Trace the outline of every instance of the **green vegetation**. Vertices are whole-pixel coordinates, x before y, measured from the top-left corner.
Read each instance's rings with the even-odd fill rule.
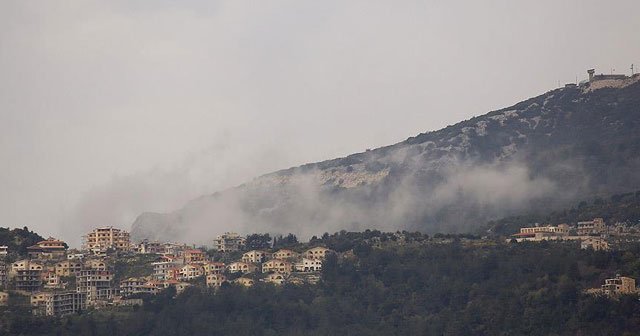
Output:
[[[226,284],[217,292],[200,287],[189,288],[175,299],[172,291],[148,298],[143,308],[120,311],[89,311],[84,314],[57,319],[38,319],[25,314],[18,315],[5,311],[0,314],[0,334],[21,335],[422,335],[634,335],[640,328],[640,303],[637,296],[624,296],[617,300],[590,296],[583,293],[585,289],[599,286],[603,280],[618,273],[640,279],[640,244],[631,245],[627,251],[603,252],[581,250],[576,243],[534,243],[505,244],[456,236],[432,238],[417,234],[392,234],[368,231],[361,233],[342,232],[314,239],[346,248],[350,239],[353,251],[346,256],[329,257],[324,264],[323,281],[315,286],[275,286],[259,283],[250,289]]]
[[[155,254],[135,254],[137,255],[125,256],[120,256],[114,260],[114,273],[116,278],[115,281],[119,281],[127,278],[148,276],[153,274],[153,266],[151,263],[155,261],[159,256]]]
[[[34,245],[38,242],[45,239],[36,233],[31,231],[26,226],[21,229],[17,228],[13,229],[5,228],[0,227],[0,245],[8,246],[10,252],[14,258],[22,257],[27,255],[27,247]]]
[[[518,232],[519,228],[538,223],[542,224],[547,223],[555,224],[566,223],[575,223],[579,221],[591,220],[597,217],[602,217],[608,224],[619,223],[624,223],[630,225],[636,225],[640,224],[640,191],[614,195],[606,199],[600,198],[596,198],[589,202],[583,201],[572,208],[554,212],[547,214],[534,213],[525,215],[509,217],[487,223],[492,233],[498,235],[508,235]]]

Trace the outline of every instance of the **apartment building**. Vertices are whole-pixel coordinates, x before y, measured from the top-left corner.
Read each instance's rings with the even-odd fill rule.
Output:
[[[183,253],[184,260],[186,264],[192,263],[196,263],[205,262],[207,258],[206,254],[202,251],[197,249],[187,249],[189,250],[184,250]]]
[[[577,228],[576,230],[578,235],[596,235],[601,234],[606,232],[606,227],[603,218],[595,218],[591,221],[582,221],[577,223]]]
[[[608,242],[605,239],[597,237],[589,237],[581,242],[581,249],[592,249],[595,251],[606,251],[610,249]]]
[[[206,276],[206,285],[209,287],[217,288],[221,287],[223,283],[227,282],[227,277],[221,274],[210,274]]]
[[[295,266],[290,262],[280,259],[272,259],[262,264],[262,273],[276,272],[284,274],[288,274],[292,272]]]
[[[29,246],[27,249],[29,257],[35,259],[60,259],[65,258],[66,252],[68,247],[65,242],[51,237],[47,239],[39,242],[32,246]]]
[[[83,237],[84,241],[83,245],[83,249],[97,253],[103,252],[109,249],[112,249],[118,251],[129,251],[131,248],[130,238],[129,233],[123,230],[111,227],[103,227],[101,228],[96,228]]]
[[[318,272],[322,270],[322,259],[313,259],[303,258],[302,260],[295,264],[295,270],[298,272]]]
[[[238,262],[229,263],[231,264],[227,265],[227,270],[231,273],[241,272],[245,274],[248,273],[256,272],[259,268],[255,265],[251,263],[242,262],[240,261],[236,261]]]
[[[232,252],[241,250],[245,244],[245,238],[236,233],[231,232],[227,232],[219,236],[218,235],[214,241],[214,248],[219,252]]]
[[[113,275],[110,271],[91,269],[82,269],[76,277],[76,284],[77,292],[86,294],[88,302],[93,303],[100,300],[108,300],[116,293],[112,285]]]
[[[64,277],[75,276],[83,267],[83,263],[79,261],[73,260],[67,260],[56,263],[55,268],[55,273],[59,276]]]
[[[283,260],[299,258],[300,254],[294,251],[287,249],[281,249],[273,253],[273,258],[276,259],[283,259]]]
[[[266,260],[270,258],[271,254],[265,251],[261,250],[252,250],[247,252],[242,255],[242,261],[246,263],[262,263],[266,261]]]
[[[624,294],[633,294],[637,292],[635,281],[635,279],[629,277],[625,277],[617,275],[615,278],[605,279],[605,284],[601,288],[603,294],[610,296],[616,296]]]
[[[303,257],[309,259],[325,259],[328,254],[333,252],[329,249],[325,247],[315,247],[310,249],[309,249],[304,252]]]

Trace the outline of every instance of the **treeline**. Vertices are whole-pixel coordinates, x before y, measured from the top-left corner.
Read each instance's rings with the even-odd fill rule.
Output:
[[[174,292],[169,291],[147,299],[144,306],[133,310],[93,311],[60,319],[35,318],[16,310],[0,312],[0,332],[9,335],[322,335],[636,335],[640,327],[640,303],[637,296],[624,296],[617,300],[590,296],[583,293],[585,289],[599,286],[605,278],[621,274],[640,279],[640,246],[634,245],[628,251],[606,252],[586,251],[571,243],[503,244],[490,247],[462,243],[454,239],[452,243],[423,244],[419,243],[389,244],[382,249],[358,243],[352,257],[329,257],[324,264],[323,281],[315,286],[274,286],[260,283],[251,288],[225,286],[215,293],[205,288],[192,287],[173,300]]]
[[[522,227],[531,225],[535,223],[546,224],[575,223],[579,221],[586,221],[598,217],[604,218],[607,223],[625,223],[631,225],[636,225],[640,224],[640,191],[614,195],[608,198],[604,198],[598,197],[589,202],[584,201],[569,209],[547,213],[536,213],[509,217],[495,221],[489,222],[487,226],[493,233],[500,235],[509,235],[515,233]]]
[[[21,229],[19,228],[12,229],[0,227],[0,246],[8,246],[10,252],[15,255],[23,256],[27,254],[27,247],[34,245],[38,242],[45,239],[33,231],[30,231],[26,226]]]

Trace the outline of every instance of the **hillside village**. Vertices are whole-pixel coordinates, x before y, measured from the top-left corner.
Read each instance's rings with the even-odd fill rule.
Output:
[[[66,242],[53,238],[48,238],[28,247],[26,258],[20,258],[5,246],[0,246],[0,286],[5,289],[0,294],[0,305],[18,302],[31,305],[33,315],[56,316],[109,307],[142,305],[144,296],[157,294],[169,288],[174,288],[177,296],[190,286],[199,286],[213,290],[230,285],[249,287],[259,282],[280,286],[286,284],[296,285],[317,284],[321,279],[324,260],[331,254],[339,258],[353,258],[353,249],[338,253],[323,245],[315,237],[307,244],[300,244],[293,235],[272,240],[268,235],[255,234],[244,236],[230,232],[219,235],[213,241],[213,249],[199,248],[182,243],[145,241],[132,243],[128,232],[114,227],[102,227],[85,234],[81,250],[68,249]],[[640,233],[637,228],[619,223],[608,225],[601,217],[588,221],[582,221],[574,225],[538,225],[521,228],[519,232],[500,241],[488,237],[469,239],[463,237],[462,241],[470,245],[533,243],[547,242],[564,243],[579,242],[578,247],[606,253],[626,242],[640,242]],[[418,233],[413,234],[396,232],[392,234],[377,234],[362,241],[372,248],[380,248],[390,243],[402,245],[410,242],[420,244],[447,244],[461,237],[445,235],[425,236]],[[588,294],[612,297],[638,293],[634,278],[612,274],[600,287],[586,290]]]
[[[322,262],[332,251],[322,246],[315,246],[300,250],[284,249],[249,249],[246,245],[247,238],[234,233],[225,233],[215,238],[213,250],[209,251],[184,244],[146,241],[136,244],[131,242],[127,231],[111,227],[102,227],[93,230],[83,237],[84,241],[81,251],[69,250],[65,242],[54,238],[49,238],[29,247],[27,258],[6,262],[0,262],[0,285],[9,291],[0,293],[0,305],[8,304],[10,295],[28,296],[35,315],[63,315],[91,308],[136,305],[142,304],[142,299],[130,297],[140,294],[156,294],[172,286],[179,295],[188,286],[201,285],[215,289],[230,283],[252,287],[257,281],[279,285],[286,283],[297,284],[314,284],[319,281]],[[135,267],[117,264],[137,262],[139,267],[148,270],[138,276],[122,278],[123,274],[118,274],[118,270]],[[6,246],[0,246],[0,257],[7,259],[12,254]],[[227,262],[215,261],[208,252],[231,261]]]

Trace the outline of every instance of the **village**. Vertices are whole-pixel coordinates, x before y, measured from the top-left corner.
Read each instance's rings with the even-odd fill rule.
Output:
[[[148,241],[133,243],[127,231],[113,227],[100,227],[83,236],[83,244],[81,250],[69,249],[65,242],[54,238],[45,239],[28,248],[28,257],[8,262],[7,257],[11,253],[5,245],[0,247],[0,306],[9,304],[10,295],[25,298],[36,316],[59,316],[94,309],[109,307],[142,305],[144,295],[155,295],[170,288],[178,295],[191,286],[205,286],[214,291],[228,285],[251,287],[258,283],[271,284],[275,286],[316,284],[321,280],[323,263],[330,254],[345,259],[354,253],[339,253],[319,244],[294,244],[290,247],[275,248],[277,244],[262,240],[259,248],[250,239],[262,236],[257,234],[243,236],[229,231],[213,239],[212,249],[179,243]],[[578,242],[581,249],[589,249],[605,253],[621,243],[639,241],[640,235],[636,228],[621,224],[607,225],[601,217],[588,221],[578,222],[574,227],[566,224],[523,227],[519,232],[503,240],[503,244],[529,242],[533,244],[548,241],[559,243]],[[584,293],[615,298],[624,294],[638,293],[634,278],[612,274],[600,287],[588,289]],[[373,237],[365,242],[375,249],[390,240]],[[392,238],[395,244],[403,244],[407,238],[403,233],[393,233]],[[429,242],[449,243],[453,240],[436,234]]]
[[[128,232],[114,227],[104,227],[95,229],[86,235],[81,250],[69,250],[66,243],[54,238],[48,238],[28,248],[28,258],[6,263],[1,260],[10,253],[6,246],[0,246],[0,287],[6,290],[0,292],[0,306],[8,304],[10,295],[27,296],[34,315],[57,316],[78,312],[91,308],[98,309],[109,306],[124,306],[141,305],[143,301],[137,294],[156,294],[171,287],[179,294],[189,286],[202,285],[216,289],[231,283],[246,287],[253,286],[257,281],[275,285],[315,283],[319,282],[323,259],[334,252],[320,245],[300,251],[288,249],[247,249],[246,238],[234,233],[227,232],[217,237],[213,243],[213,251],[219,256],[239,258],[230,262],[213,261],[205,249],[178,243],[144,241],[138,244],[131,243]],[[142,256],[144,261],[140,266],[149,273],[136,277],[122,278],[115,269],[117,264],[123,260],[131,260]]]

